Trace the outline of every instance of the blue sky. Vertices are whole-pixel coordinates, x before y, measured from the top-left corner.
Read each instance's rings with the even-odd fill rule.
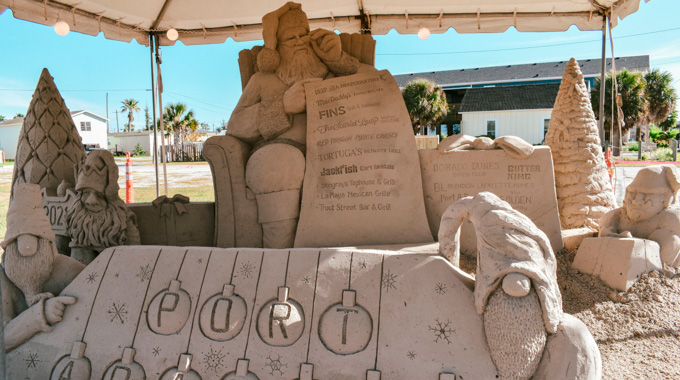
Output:
[[[139,100],[142,111],[136,114],[134,123],[139,129],[145,120],[143,110],[146,105],[151,109],[149,48],[133,42],[127,43],[107,40],[101,35],[94,37],[72,32],[62,38],[50,27],[15,19],[8,9],[0,17],[0,112],[6,119],[26,111],[42,68],[48,68],[71,111],[86,109],[106,117],[106,94],[109,94],[109,115],[111,132],[116,130],[116,110],[121,131],[128,118],[120,112],[122,99],[133,98]],[[422,41],[415,35],[400,35],[393,31],[384,36],[376,36],[376,67],[396,74],[566,60],[572,57],[579,59],[599,58],[601,54],[601,31],[581,31],[573,27],[565,32],[539,33],[519,33],[512,28],[504,33],[474,34],[459,34],[452,30],[440,35],[432,34],[428,40]],[[185,46],[181,43],[163,49],[164,103],[181,101],[193,109],[198,120],[216,126],[227,120],[241,93],[241,86],[237,60],[239,51],[262,43],[258,41],[240,43],[230,40],[218,45]],[[651,66],[673,73],[676,89],[680,90],[680,23],[676,20],[680,12],[680,0],[654,0],[647,3],[642,2],[638,11],[620,22],[613,30],[616,56],[650,55]],[[607,55],[612,55],[608,46]]]

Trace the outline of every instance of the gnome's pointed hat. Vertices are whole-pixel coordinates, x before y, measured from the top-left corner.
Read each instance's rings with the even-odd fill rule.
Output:
[[[109,151],[102,149],[95,149],[90,152],[82,165],[79,166],[77,175],[76,190],[80,191],[84,188],[91,188],[101,193],[104,193],[109,200],[117,198],[119,189],[118,180],[119,172],[113,156]]]
[[[7,229],[4,240],[0,245],[4,249],[21,235],[26,234],[32,235],[53,241],[55,236],[52,230],[47,216],[43,208],[41,190],[39,185],[27,183],[23,183],[15,185],[15,192],[13,201],[10,205],[7,215]]]
[[[556,278],[556,260],[547,237],[529,218],[514,209],[506,202],[491,193],[483,192],[473,197],[466,197],[452,204],[443,215],[439,232],[440,252],[446,255],[445,249],[459,250],[459,228],[465,220],[470,220],[475,228],[478,245],[478,259],[474,294],[477,313],[482,314],[488,298],[503,280],[504,276],[510,273],[521,273],[530,278],[542,304],[545,329],[553,334],[562,319],[562,302]]]

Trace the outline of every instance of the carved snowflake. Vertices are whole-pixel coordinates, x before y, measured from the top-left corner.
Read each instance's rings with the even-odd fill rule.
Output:
[[[222,354],[222,350],[216,351],[211,347],[209,353],[203,353],[203,363],[206,367],[207,371],[213,370],[216,374],[220,367],[224,366],[223,362],[226,355]]]
[[[359,268],[362,269],[366,269],[367,267],[367,263],[365,259],[362,259],[358,264]]]
[[[253,272],[255,268],[250,262],[245,262],[247,263],[242,263],[241,267],[239,271],[239,274],[246,277],[247,278],[251,278],[253,274]]]
[[[398,276],[392,273],[388,269],[387,273],[383,274],[382,279],[382,287],[385,288],[388,293],[390,289],[396,289],[396,285],[395,284],[397,283],[396,279]]]
[[[26,368],[36,368],[38,363],[42,362],[41,361],[38,356],[38,353],[35,353],[29,352],[28,357],[23,360],[26,362]]]
[[[310,284],[311,282],[311,277],[307,275],[305,275],[302,279],[301,281],[306,284]]]
[[[119,305],[114,302],[107,312],[110,318],[110,322],[117,320],[122,324],[124,324],[126,318],[128,313],[125,302]]]
[[[144,266],[140,266],[139,272],[137,273],[136,277],[140,277],[140,282],[143,282],[151,279],[151,274],[152,276],[153,271],[150,265],[148,264]]]
[[[440,294],[441,295],[445,294],[447,292],[447,288],[445,284],[441,283],[437,283],[436,286],[436,290],[435,288],[436,293]]]
[[[435,326],[428,326],[428,331],[433,331],[435,338],[434,342],[436,343],[440,340],[445,340],[449,345],[451,342],[450,337],[457,330],[450,328],[450,319],[445,322],[440,321],[437,319],[435,319]]]
[[[114,277],[117,278],[119,278],[120,274],[121,273],[115,273]]]
[[[97,272],[93,272],[88,275],[87,280],[88,283],[93,283],[97,280],[98,276],[98,274]]]
[[[203,262],[203,258],[198,258],[197,261],[198,264],[202,264]]]
[[[416,356],[417,356],[415,352],[413,351],[408,351],[407,356],[410,360],[415,360]]]
[[[154,356],[158,356],[160,354],[161,350],[161,348],[157,346],[153,348],[153,354]]]
[[[268,355],[267,362],[264,367],[269,367],[271,376],[272,375],[278,371],[282,376],[283,374],[283,370],[282,372],[283,367],[287,367],[287,363],[283,363],[279,354],[276,359],[272,359],[270,355],[269,357]]]

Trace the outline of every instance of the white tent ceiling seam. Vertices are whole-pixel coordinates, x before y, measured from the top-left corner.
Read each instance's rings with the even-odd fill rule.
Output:
[[[482,3],[478,0],[461,0],[444,4],[429,0],[421,0],[416,3],[411,0],[333,0],[310,0],[302,2],[312,29],[322,28],[351,33],[359,32],[368,28],[373,35],[385,34],[393,29],[402,34],[416,34],[420,28],[426,27],[433,33],[442,33],[452,28],[460,33],[490,33],[503,32],[512,26],[521,32],[563,31],[574,25],[583,30],[601,30],[603,14],[611,12],[612,27],[621,19],[638,10],[640,0],[487,0]],[[15,18],[52,26],[59,20],[67,22],[73,31],[95,36],[103,31],[105,38],[129,42],[133,39],[143,45],[148,45],[148,35],[165,33],[170,27],[179,30],[179,38],[185,45],[223,43],[228,38],[238,41],[261,40],[261,18],[265,13],[282,5],[283,0],[249,0],[246,7],[242,1],[204,0],[199,2],[188,0],[0,0],[0,13],[10,8]],[[172,41],[161,35],[160,45],[173,45]]]

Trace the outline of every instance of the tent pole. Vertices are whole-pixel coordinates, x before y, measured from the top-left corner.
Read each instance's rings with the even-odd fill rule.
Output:
[[[604,146],[604,111],[605,97],[606,75],[606,42],[607,20],[607,15],[603,13],[602,38],[602,53],[600,90],[599,109],[599,115],[598,130],[600,137],[601,144]]]
[[[153,128],[153,152],[152,156],[155,169],[155,177],[156,193],[156,197],[160,197],[159,177],[158,154],[157,134],[156,115],[156,90],[154,72],[154,39],[152,34],[150,32],[149,37],[150,56],[151,72],[151,88],[152,98],[153,120],[152,124]]]
[[[159,116],[162,142],[161,143],[161,158],[163,166],[164,190],[164,195],[168,196],[167,173],[165,143],[165,132],[164,125],[163,104],[162,99],[163,87],[161,69],[161,59],[159,52],[160,39],[157,34],[155,38],[156,66],[157,66],[157,86],[158,94]]]

